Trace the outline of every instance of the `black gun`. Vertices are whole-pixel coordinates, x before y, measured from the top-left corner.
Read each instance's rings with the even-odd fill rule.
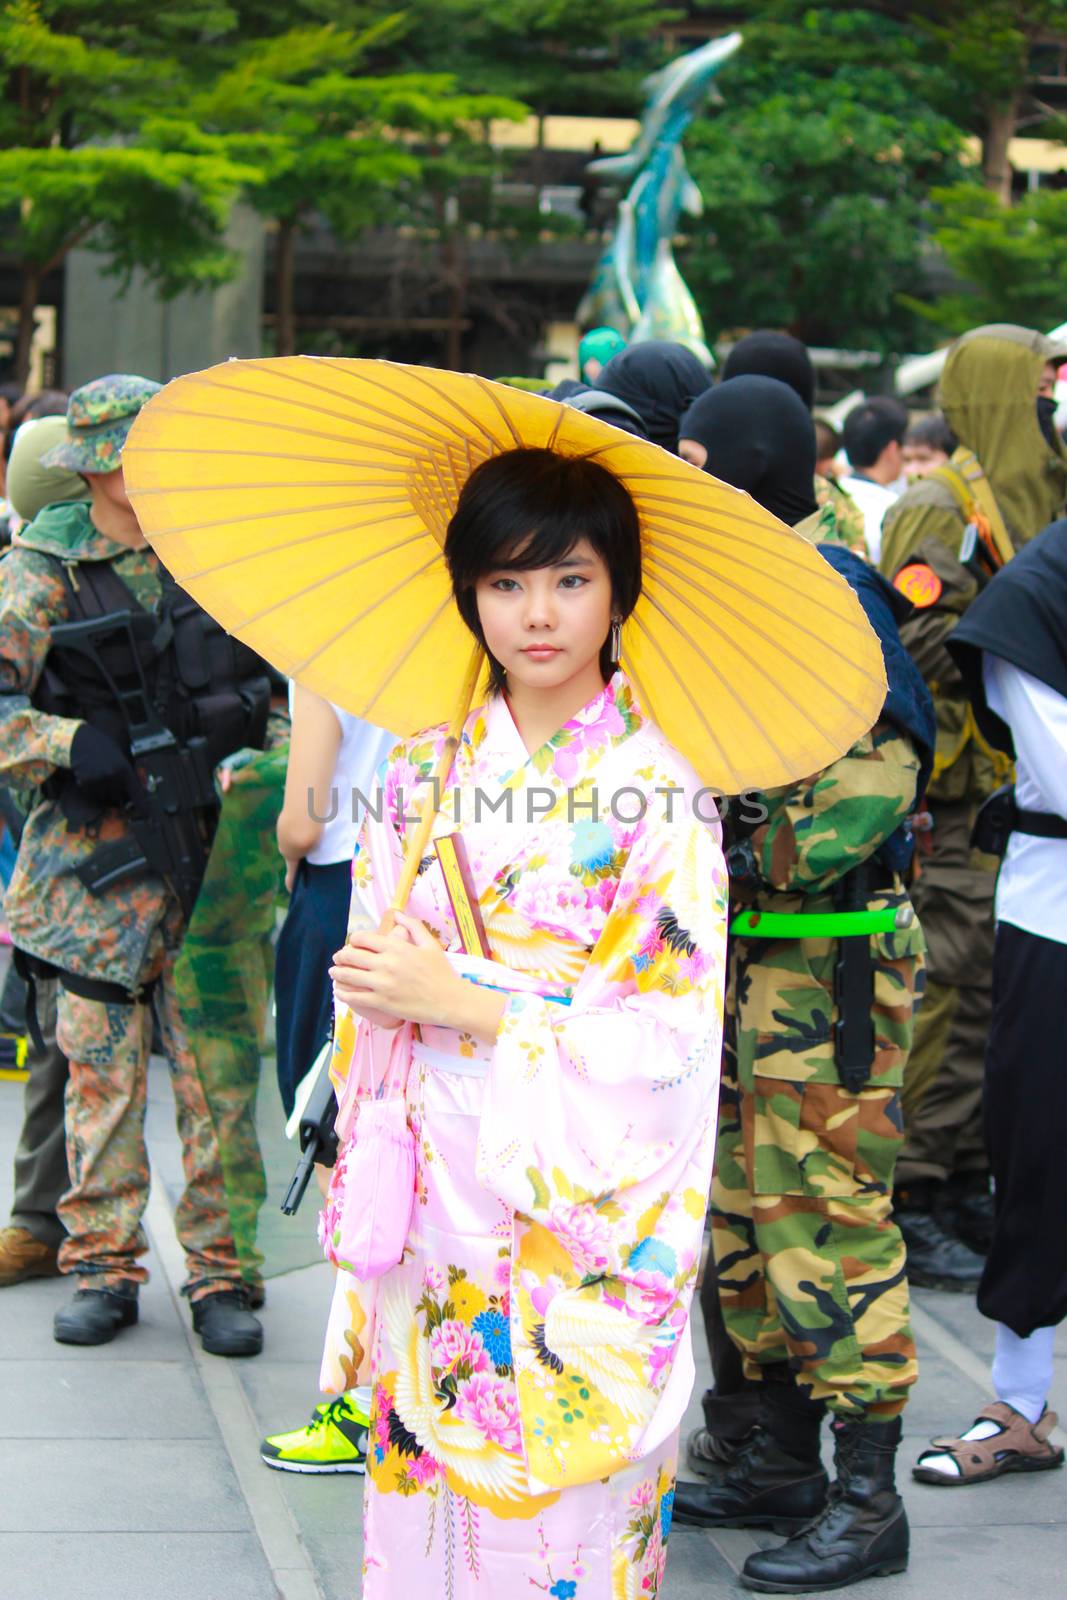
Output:
[[[301,1155],[281,1208],[285,1215],[294,1215],[303,1198],[315,1165],[332,1167],[336,1159],[338,1144],[335,1128],[338,1106],[329,1073],[329,1059],[327,1055],[300,1119],[299,1132]]]
[[[151,870],[165,877],[177,896],[187,919],[191,916],[202,881],[220,806],[204,737],[195,737],[181,745],[163,722],[148,690],[136,645],[146,619],[129,610],[86,621],[56,625],[51,631],[53,651],[70,651],[88,660],[105,682],[126,724],[131,761],[144,790],[144,803],[125,807],[130,836],[102,845],[75,869],[86,888],[97,896],[119,880]],[[109,639],[125,635],[125,658],[134,664],[134,679],[123,689],[109,670],[100,647]]]

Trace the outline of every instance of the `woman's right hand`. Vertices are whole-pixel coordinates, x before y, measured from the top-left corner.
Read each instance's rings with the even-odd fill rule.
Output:
[[[348,990],[346,981],[350,976],[354,978],[359,969],[352,944],[347,942],[345,947],[335,955],[334,960],[339,967],[349,969],[339,983],[335,980],[334,986],[337,999],[354,1013],[368,1021],[371,1025],[388,1030],[394,1030],[400,1027],[406,1019],[398,1015],[358,1002]],[[396,922],[390,931],[390,936],[411,943],[411,938],[406,929]]]

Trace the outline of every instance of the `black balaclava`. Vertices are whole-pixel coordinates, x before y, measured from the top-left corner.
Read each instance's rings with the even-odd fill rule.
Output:
[[[792,388],[810,412],[814,403],[815,391],[815,374],[807,347],[793,335],[772,331],[757,331],[742,338],[731,350],[723,366],[720,381],[725,382],[741,376],[763,376],[777,379]]]
[[[723,382],[700,397],[682,418],[678,437],[696,440],[708,450],[704,470],[747,493],[790,527],[814,513],[815,431],[810,413],[790,386],[773,378],[746,375]]]
[[[1055,449],[1057,444],[1056,415],[1058,407],[1058,401],[1053,396],[1039,396],[1036,403],[1038,420],[1041,431],[1046,441],[1051,448]]]
[[[631,345],[608,362],[597,376],[596,388],[618,398],[634,409],[642,419],[652,442],[676,453],[680,417],[697,397],[710,388],[710,374],[697,357],[683,345],[666,341],[646,341]]]

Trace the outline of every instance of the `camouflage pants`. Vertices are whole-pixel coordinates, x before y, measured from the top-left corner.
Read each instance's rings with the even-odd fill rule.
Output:
[[[145,1281],[148,1275],[141,1261],[148,1245],[141,1222],[150,1189],[145,1133],[147,1070],[152,1034],[150,1006],[115,1004],[78,997],[60,988],[57,1038],[71,1065],[66,1102],[67,1153],[72,1186],[59,1202],[59,1216],[68,1233],[59,1253],[61,1271],[77,1276],[81,1286],[98,1287],[121,1280]],[[240,1281],[217,1134],[179,1008],[173,970],[182,926],[177,912],[171,912],[164,930],[164,951],[158,979],[154,997],[172,1077],[186,1188],[175,1212],[176,1230],[187,1255],[187,1292],[193,1300]]]
[[[245,1281],[256,1286],[261,1280],[263,1256],[257,1245],[258,1217],[266,1196],[266,1177],[255,1125],[255,1107],[260,1075],[262,1037],[268,1016],[273,953],[271,942],[275,903],[284,878],[274,832],[283,797],[288,746],[279,750],[257,754],[236,772],[225,796],[203,883],[176,963],[174,976],[182,1014],[206,1099],[218,1136],[222,1171],[234,1242]]]
[[[833,975],[837,951],[834,941],[738,941],[733,948],[727,1006],[727,1034],[711,1217],[716,1278],[725,1328],[744,1356],[746,1376],[758,1380],[762,1368],[787,1361],[799,1384],[842,1418],[885,1420],[901,1411],[918,1372],[910,1327],[904,1244],[891,1215],[893,1171],[902,1140],[900,1084],[910,1041],[917,980],[922,969],[921,936],[915,928],[904,933],[874,936],[876,1059],[868,1087],[854,1095],[839,1085],[833,1055]]]

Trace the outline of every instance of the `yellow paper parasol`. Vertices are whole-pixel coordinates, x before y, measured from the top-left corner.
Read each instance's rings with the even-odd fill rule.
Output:
[[[823,768],[852,745],[880,714],[886,690],[880,645],[852,591],[814,549],[747,496],[655,447],[552,400],[473,376],[377,361],[295,357],[234,361],[173,381],[141,411],[123,453],[126,481],[143,531],[171,573],[216,619],[287,675],[369,721],[406,732],[455,718],[471,662],[471,639],[453,603],[441,546],[461,488],[473,469],[490,456],[524,445],[595,458],[622,479],[639,509],[643,541],[644,593],[623,631],[622,663],[645,709],[709,785],[730,793],[785,784]]]

